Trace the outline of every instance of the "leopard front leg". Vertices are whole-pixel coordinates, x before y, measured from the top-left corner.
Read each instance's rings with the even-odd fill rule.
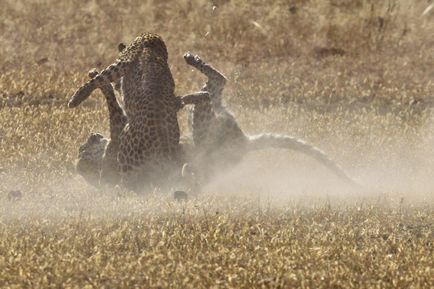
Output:
[[[217,104],[221,104],[221,95],[225,85],[227,81],[226,77],[212,66],[206,63],[197,55],[193,56],[189,51],[183,55],[186,63],[196,68],[208,78],[208,80],[205,86],[202,90],[208,91],[213,102]]]

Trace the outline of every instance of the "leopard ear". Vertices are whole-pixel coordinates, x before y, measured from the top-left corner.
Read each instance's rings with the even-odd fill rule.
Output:
[[[102,134],[98,133],[92,132],[88,140],[88,142],[92,143],[96,143],[101,141],[104,137]]]
[[[126,45],[125,44],[121,42],[121,43],[118,44],[118,51],[121,52],[126,48]]]

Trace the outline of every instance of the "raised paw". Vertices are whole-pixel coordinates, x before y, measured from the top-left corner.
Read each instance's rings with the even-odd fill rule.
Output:
[[[190,52],[186,52],[183,57],[184,57],[185,60],[187,64],[192,65],[195,63],[195,57]]]
[[[197,55],[194,56],[194,55],[189,52],[187,52],[184,54],[184,58],[187,63],[188,64],[193,66],[196,65],[203,64],[203,62],[201,58]]]

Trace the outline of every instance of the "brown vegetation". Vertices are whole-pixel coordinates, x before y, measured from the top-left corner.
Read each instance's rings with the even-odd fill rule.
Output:
[[[431,114],[434,92],[434,10],[423,13],[431,2],[398,0],[376,1],[364,0],[182,1],[125,0],[113,1],[20,1],[4,0],[0,13],[0,287],[65,288],[121,287],[231,288],[359,288],[363,287],[420,288],[433,286],[434,189],[434,128]],[[314,162],[299,154],[276,151],[255,154],[207,189],[197,200],[179,203],[157,193],[146,196],[136,196],[119,189],[103,192],[90,187],[74,173],[73,163],[80,145],[92,130],[107,134],[108,124],[103,98],[98,91],[78,109],[66,109],[67,98],[87,79],[87,71],[94,67],[100,69],[114,61],[119,41],[127,43],[144,30],[161,34],[169,47],[169,59],[179,94],[199,90],[204,79],[184,64],[183,53],[189,50],[200,55],[224,73],[230,79],[224,96],[245,131],[251,133],[268,131],[297,135],[322,148],[369,187],[368,192],[355,194],[342,186]],[[185,117],[182,113],[180,120],[186,134]]]

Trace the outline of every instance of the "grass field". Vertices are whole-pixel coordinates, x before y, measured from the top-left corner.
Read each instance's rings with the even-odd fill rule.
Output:
[[[105,1],[21,1],[3,0],[0,16],[0,288],[430,288],[434,287],[434,124],[432,113],[434,90],[434,9],[429,1],[310,0],[144,1],[133,0]],[[178,95],[198,90],[205,79],[185,64],[182,56],[187,50],[198,54],[225,74],[229,81],[223,97],[246,132],[254,134],[267,131],[298,136],[321,148],[364,185],[364,191],[355,191],[344,185],[318,163],[299,153],[282,150],[269,150],[249,155],[244,162],[215,178],[196,199],[180,204],[164,192],[152,192],[140,196],[121,189],[99,190],[88,185],[74,172],[74,162],[80,145],[92,130],[108,134],[107,109],[99,91],[77,109],[67,109],[67,99],[87,79],[87,71],[94,67],[101,69],[114,61],[118,42],[127,43],[143,31],[157,32],[165,39],[169,50],[169,60]],[[185,112],[181,112],[180,123],[184,134],[188,134]],[[13,198],[11,191],[19,191],[22,197]]]

